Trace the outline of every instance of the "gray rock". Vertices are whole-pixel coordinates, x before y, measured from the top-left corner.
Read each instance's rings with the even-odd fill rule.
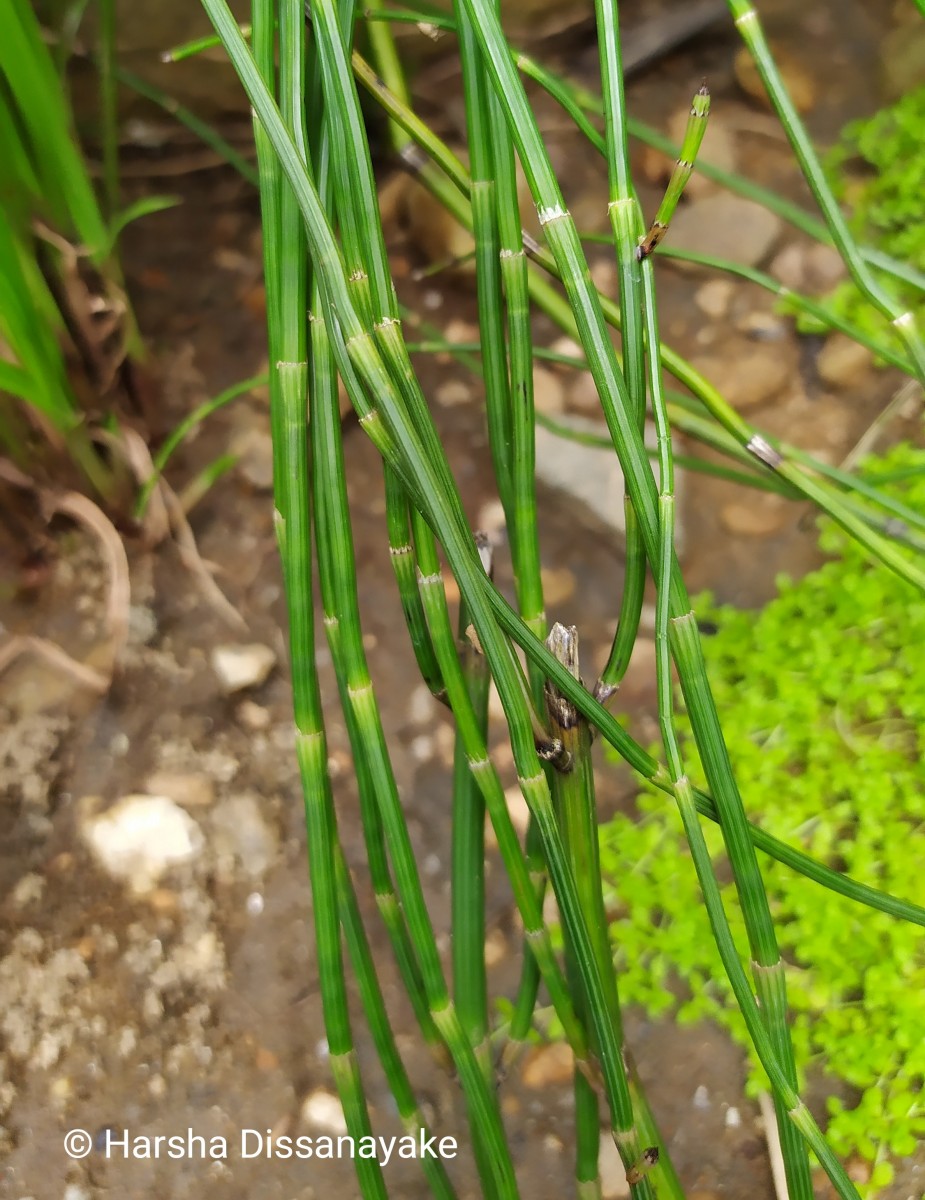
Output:
[[[624,477],[613,448],[589,446],[561,437],[542,427],[536,427],[536,471],[538,480],[548,487],[563,493],[583,507],[609,528],[622,535],[625,531],[624,500]],[[606,427],[599,422],[572,415],[562,415],[556,419],[579,432],[588,432],[609,437]],[[683,472],[676,469],[676,544],[680,549],[683,544]],[[654,431],[647,428],[647,444],[654,445]]]
[[[679,210],[672,223],[671,233],[672,243],[681,248],[714,257],[728,259],[746,265],[755,266],[762,262],[774,246],[782,227],[781,219],[758,204],[730,194],[722,194],[697,200]]]
[[[272,864],[277,848],[276,834],[264,817],[258,798],[249,792],[230,797],[218,805],[213,813],[211,827],[211,846],[216,858],[218,875],[230,882],[238,869],[252,881],[261,878]]]

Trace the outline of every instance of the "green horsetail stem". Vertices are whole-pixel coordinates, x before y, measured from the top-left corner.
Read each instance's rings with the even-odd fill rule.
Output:
[[[893,547],[845,504],[834,491],[810,478],[800,465],[782,460],[772,442],[742,418],[709,381],[670,347],[660,344],[662,365],[700,399],[709,413],[762,467],[776,472],[845,529],[875,557],[916,587],[925,590],[925,574]],[[451,192],[440,191],[440,197],[464,226],[471,229],[471,221],[462,198],[468,178],[462,165],[448,149],[416,118],[412,119],[393,96],[388,108],[415,137],[421,136],[428,149],[433,149],[439,162],[462,191],[457,203]],[[529,277],[530,294],[539,307],[571,336],[579,336],[574,313],[567,299],[550,287],[546,281],[531,271]],[[525,238],[525,245],[537,265],[557,279],[561,273],[554,257],[529,238]],[[621,323],[619,307],[607,297],[597,295],[606,323],[619,330]],[[370,89],[380,100],[384,92],[380,89]],[[421,174],[421,181],[431,187],[431,181]]]
[[[904,344],[914,362],[918,379],[925,386],[925,351],[916,317],[912,310],[901,310],[895,298],[887,292],[873,276],[856,244],[825,175],[813,145],[791,99],[767,42],[757,11],[748,0],[727,0],[737,29],[753,59],[769,97],[782,124],[808,184],[820,208],[833,241],[840,253],[854,282],[865,298],[887,318]]]
[[[430,1131],[416,1098],[395,1041],[375,967],[375,963],[363,923],[355,892],[342,851],[338,845],[335,862],[341,917],[345,938],[357,981],[361,999],[373,1040],[405,1131],[415,1137],[429,1138]],[[425,1154],[421,1156],[421,1166],[435,1196],[442,1200],[455,1200],[455,1191],[441,1159]]]
[[[640,433],[644,436],[646,406],[645,345],[642,321],[641,284],[637,247],[642,235],[642,213],[632,182],[626,131],[626,107],[623,81],[621,39],[616,5],[597,0],[596,10],[606,135],[603,147],[608,170],[609,192],[608,211],[616,253],[619,281],[619,305],[623,371],[632,414]],[[646,560],[641,530],[630,494],[624,495],[625,543],[623,587],[614,640],[601,678],[613,689],[625,675],[638,633],[646,582]]]
[[[340,935],[335,860],[338,834],[327,766],[327,749],[315,655],[311,552],[311,509],[309,489],[305,299],[307,259],[295,252],[286,270],[273,269],[268,278],[268,329],[271,363],[271,422],[274,434],[274,497],[289,624],[296,748],[304,799],[319,981],[330,1064],[351,1137],[371,1136],[371,1128],[352,1038]],[[261,165],[263,217],[270,229],[269,246],[304,245],[304,227],[291,189],[281,178],[278,158],[270,151]],[[280,94],[301,95],[302,78],[303,17],[300,4],[291,6],[283,21],[288,36],[280,45]],[[257,0],[254,5],[254,41],[265,79],[274,79],[273,5]],[[364,1197],[385,1198],[386,1193],[378,1161],[357,1159],[356,1170]],[[292,100],[283,102],[291,119],[290,136],[298,124]]]
[[[377,737],[374,729],[360,725],[352,698],[357,689],[370,686],[359,618],[353,546],[340,428],[336,372],[324,321],[319,316],[311,320],[310,428],[312,449],[316,539],[325,629],[337,678],[348,735],[353,750],[367,860],[377,905],[388,933],[407,994],[426,1042],[442,1066],[447,1064],[446,1053],[428,1007],[419,965],[394,887],[387,855],[377,790],[378,781],[371,766],[373,756],[368,739]],[[321,311],[320,296],[313,295],[312,312]]]
[[[692,172],[705,132],[710,109],[710,94],[705,82],[694,97],[683,139],[680,155],[676,161],[666,191],[653,222],[636,250],[640,261],[653,252],[665,235],[678,203]]]
[[[442,577],[433,541],[420,517],[415,517],[415,532],[418,543],[419,584],[434,646],[446,684],[448,698],[468,761],[468,767],[483,797],[524,927],[526,939],[539,966],[556,1012],[575,1055],[589,1074],[593,1074],[584,1031],[575,1015],[572,1001],[554,954],[548,930],[544,924],[540,902],[512,822],[499,777],[489,757],[485,738],[454,643]]]
[[[601,881],[593,769],[590,756],[591,730],[574,706],[551,685],[546,685],[546,703],[551,733],[561,742],[562,750],[552,775],[552,794],[564,845],[576,881],[579,897],[593,939],[594,951],[606,991],[608,1016],[621,1043],[624,1037]],[[580,1200],[592,1200],[601,1194],[598,1174],[599,1138],[598,1098],[585,1077],[576,1071],[574,1080],[576,1141],[576,1191]],[[577,629],[556,623],[549,633],[547,648],[577,680],[579,676]],[[581,1019],[587,1021],[587,1006],[573,948],[565,935],[567,972]]]
[[[492,1071],[487,1042],[489,1030],[485,949],[485,894],[484,890],[485,848],[484,840],[485,804],[471,771],[464,741],[458,729],[454,749],[451,894],[454,997],[462,1025],[490,1080]],[[468,636],[470,617],[465,602],[460,600],[458,631],[459,657],[467,691],[481,738],[487,741],[489,677],[483,653]],[[486,535],[477,535],[477,544],[486,574],[491,578],[493,571],[491,546]]]
[[[646,332],[649,351],[649,379],[658,450],[659,559],[655,571],[657,591],[656,614],[656,669],[659,722],[669,767],[675,781],[683,775],[674,719],[674,692],[671,672],[672,578],[675,561],[674,538],[675,508],[673,451],[671,433],[662,385],[658,351],[659,332],[653,263],[642,255]],[[797,1090],[797,1071],[787,1024],[786,986],[776,937],[757,865],[737,857],[729,848],[753,957],[752,972],[767,1028],[791,1090]],[[783,1159],[791,1200],[812,1200],[812,1184],[807,1146],[796,1127],[787,1118],[787,1110],[775,1088],[775,1106]],[[750,885],[740,881],[743,869],[752,875]],[[682,663],[676,660],[683,687]]]
[[[225,42],[299,198],[311,242],[314,259],[323,275],[328,298],[335,308],[342,332],[336,345],[340,364],[355,363],[399,436],[400,454],[389,430],[371,414],[364,426],[425,500],[464,592],[472,606],[481,641],[497,672],[506,663],[486,606],[490,607],[507,629],[524,640],[534,654],[542,650],[492,588],[479,578],[471,554],[471,547],[456,520],[455,505],[441,496],[438,470],[426,459],[416,431],[400,405],[394,387],[356,313],[347,292],[343,268],[327,224],[320,211],[316,192],[301,166],[274,107],[253,68],[250,58],[226,7],[218,0],[204,0]],[[575,922],[574,894],[567,872],[562,873],[562,861],[550,853],[550,863],[563,904],[583,940],[582,953],[587,947],[587,936],[580,918]],[[558,843],[547,825],[543,793],[534,790],[532,776],[522,780],[546,826],[547,846],[558,855]],[[529,726],[515,729],[518,753],[529,760],[533,748],[522,740],[529,735]],[[587,972],[588,982],[595,987],[596,1001],[600,996],[600,979],[592,967]],[[813,1138],[814,1129],[801,1109],[794,1116]],[[505,697],[510,714],[516,712],[516,692]],[[556,677],[554,660],[540,656],[544,666]],[[609,1032],[605,1024],[598,1032],[604,1041]],[[598,713],[594,719],[607,724]]]
[[[500,30],[484,0],[464,0],[473,14],[498,94],[503,100],[546,235],[558,263],[579,324],[582,341],[603,403],[605,413],[643,531],[647,555],[654,568],[659,559],[658,507],[641,437],[628,416],[629,398],[605,332],[603,315],[584,260],[573,221],[567,210],[520,82],[516,76]],[[675,655],[696,738],[719,809],[724,836],[744,908],[754,917],[749,930],[753,954],[760,967],[777,972],[779,960],[765,894],[747,830],[747,822],[729,761],[709,687],[698,660],[694,661],[679,653]],[[670,573],[671,616],[676,622],[685,619],[691,608],[673,556]],[[789,1035],[783,1026],[784,1044],[774,1044],[778,1053],[789,1052]],[[776,1077],[786,1080],[789,1067],[786,1055],[784,1068]]]
[[[451,499],[445,514],[457,536],[461,536],[462,516],[458,495],[400,336],[394,292],[384,248],[375,187],[365,131],[344,42],[330,0],[318,0],[313,6],[313,24],[334,144],[348,150],[332,156],[342,217],[353,224],[354,247],[359,264],[347,281],[339,271],[321,279],[343,289],[337,309],[341,318],[349,313],[354,330],[343,329],[347,341],[337,346],[352,358],[362,346],[369,349],[357,357],[357,365],[383,372],[380,385],[368,387],[387,413],[402,448],[415,447],[415,466],[430,465],[428,485]],[[386,832],[395,867],[397,885],[416,946],[431,1013],[454,1061],[468,1102],[473,1135],[485,1152],[479,1156],[499,1197],[516,1197],[517,1188],[497,1101],[489,1087],[449,997],[411,846],[380,728],[376,736],[374,768]],[[367,321],[372,315],[372,330],[364,327],[348,296],[351,289],[368,302]],[[353,698],[372,718],[371,693],[364,691]],[[325,241],[333,240],[322,214],[316,228]]]
[[[485,382],[485,402],[490,448],[496,484],[509,528],[514,529],[512,483],[512,429],[510,382],[507,369],[501,271],[498,213],[487,91],[478,43],[464,10],[460,11],[457,4],[457,20],[470,164],[470,194],[475,242],[476,293]]]
[[[485,804],[470,767],[464,741],[458,728],[454,743],[451,857],[451,927],[454,1000],[462,1025],[490,1086],[494,1084],[494,1066],[491,1053],[486,960],[485,885]],[[482,652],[468,635],[470,618],[464,598],[459,599],[458,647],[465,684],[481,737],[487,738],[490,678]],[[476,1129],[473,1145],[486,1200],[492,1200],[495,1190],[487,1164],[485,1143]],[[492,576],[492,550],[486,535],[476,533],[476,540],[485,575]]]

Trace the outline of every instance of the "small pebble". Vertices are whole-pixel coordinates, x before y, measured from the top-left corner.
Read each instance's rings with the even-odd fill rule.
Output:
[[[833,287],[847,276],[847,269],[839,252],[832,246],[817,243],[810,247],[806,254],[807,266],[811,285],[814,290],[827,290]]]
[[[41,899],[45,886],[45,878],[37,873],[28,873],[19,879],[10,893],[10,900],[14,908],[19,909],[25,908]]]
[[[239,645],[229,644],[216,646],[212,649],[211,662],[213,669],[221,684],[224,691],[229,694],[262,684],[266,679],[276,662],[276,654],[270,647],[257,643]]]
[[[746,265],[757,266],[773,248],[783,225],[782,219],[756,203],[728,193],[722,193],[696,200],[678,212],[672,222],[672,243],[689,250],[713,257],[729,259]]]
[[[736,1106],[729,1106],[726,1110],[724,1119],[726,1128],[731,1129],[736,1129],[740,1128],[742,1123],[740,1111]]]
[[[529,823],[530,810],[519,786],[515,784],[505,790],[504,796],[513,825],[521,834],[525,832]]]
[[[201,854],[205,843],[202,832],[188,813],[168,797],[135,794],[124,797],[102,814],[84,816],[79,826],[80,834],[100,866],[111,876],[126,883],[135,894],[149,893],[163,874],[171,867],[191,862]],[[93,798],[85,798],[78,806],[85,812],[91,812],[95,806]]]
[[[259,892],[254,891],[247,896],[245,903],[245,909],[249,916],[254,917],[261,915],[264,910],[265,904],[263,895]]]
[[[430,761],[434,755],[434,743],[432,738],[427,735],[420,735],[411,740],[410,749],[413,757],[417,762],[422,763]]]
[[[708,1090],[704,1085],[698,1085],[693,1096],[693,1104],[695,1108],[702,1110],[710,1108],[710,1102]]]
[[[799,113],[805,114],[814,107],[816,100],[816,82],[812,75],[783,48],[772,46],[774,58],[791,100]],[[772,109],[771,102],[752,56],[747,47],[742,47],[736,52],[734,60],[734,72],[737,81],[744,91],[766,108]]]
[[[699,287],[695,295],[695,302],[702,312],[711,317],[717,319],[724,317],[727,313],[735,290],[733,285],[730,281],[723,279],[715,279],[708,281]]]
[[[182,773],[166,771],[156,771],[150,775],[146,781],[146,789],[149,794],[166,796],[180,805],[190,808],[202,808],[211,806],[215,798],[214,782],[208,775],[195,773]]]
[[[408,708],[408,719],[411,724],[420,725],[429,723],[434,713],[434,698],[429,688],[423,684],[419,684],[413,690],[409,699]]]
[[[785,287],[794,291],[801,291],[806,285],[806,266],[807,252],[803,246],[796,244],[791,244],[784,247],[774,258],[770,265],[770,274]]]
[[[786,352],[786,347],[749,343],[742,340],[742,353],[733,353],[734,348],[727,343],[724,355],[714,354],[694,357],[691,364],[711,382],[738,412],[747,412],[779,397],[791,380],[793,372],[793,355]]]
[[[480,333],[478,325],[458,318],[452,318],[444,330],[446,340],[454,344],[462,344],[478,342],[480,338]]]
[[[538,1090],[570,1081],[573,1077],[574,1059],[570,1048],[564,1041],[533,1048],[526,1059],[522,1072],[523,1083],[531,1089]]]
[[[750,338],[756,341],[779,341],[785,337],[788,331],[787,324],[782,318],[772,313],[764,312],[750,312],[736,323],[736,328]]]
[[[339,1099],[335,1096],[319,1088],[307,1096],[301,1105],[301,1118],[305,1123],[330,1135],[347,1134],[347,1126]]]
[[[458,379],[449,379],[439,385],[436,390],[435,395],[438,404],[445,408],[453,408],[469,402],[472,397],[472,390],[471,386]]]
[[[869,350],[841,333],[835,333],[828,337],[818,356],[816,365],[819,376],[824,382],[833,387],[846,388],[856,386],[863,381],[872,363],[872,358]]]
[[[487,934],[485,945],[485,958],[486,966],[490,968],[501,962],[506,958],[508,950],[507,941],[501,930],[495,928]]]
[[[114,734],[110,741],[109,748],[111,754],[115,757],[126,757],[132,745],[128,736],[125,732],[121,731]]]
[[[256,1052],[255,1057],[255,1065],[258,1071],[266,1072],[274,1070],[278,1067],[279,1063],[278,1056],[265,1047],[259,1047]]]
[[[476,527],[486,533],[493,542],[498,541],[505,527],[505,516],[503,507],[500,500],[492,500],[482,505],[477,516]]]
[[[550,348],[554,353],[570,357],[580,358],[584,358],[584,352],[579,342],[570,337],[564,335],[559,337],[551,344]]]
[[[236,716],[241,725],[253,732],[266,730],[271,722],[271,714],[269,710],[246,698],[239,704],[236,710]]]
[[[156,614],[150,607],[142,605],[131,605],[129,609],[129,643],[135,645],[147,645],[154,641],[158,631],[158,626]]]

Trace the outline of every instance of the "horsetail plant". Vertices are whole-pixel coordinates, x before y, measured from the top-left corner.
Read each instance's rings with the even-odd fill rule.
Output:
[[[761,471],[770,469],[864,544],[870,553],[917,587],[925,587],[925,575],[916,564],[898,553],[891,544],[890,527],[886,528],[883,536],[841,498],[837,490],[828,487],[804,469],[805,461],[794,456],[782,457],[771,440],[745,420],[701,373],[669,346],[659,343],[662,365],[694,394],[709,414],[735,441]],[[528,282],[531,299],[564,331],[574,338],[579,333],[574,313],[567,299],[554,290],[539,272],[559,278],[559,268],[550,253],[525,236],[524,243],[537,270],[529,273]],[[435,160],[463,193],[468,193],[469,179],[464,167],[448,148],[399,104],[394,97],[388,98],[388,111],[396,116],[407,130],[433,153]],[[467,228],[471,228],[471,216],[461,195],[457,197],[452,189],[435,189],[435,193]],[[598,301],[607,324],[618,330],[622,327],[619,305],[598,293]],[[384,88],[369,87],[379,99],[386,99]],[[422,173],[419,178],[434,190],[433,180]],[[366,71],[359,71],[359,78],[364,79]]]
[[[659,342],[652,255],[683,182],[678,175],[647,238],[629,176],[616,6],[598,4],[614,236],[623,283],[620,308],[598,296],[491,0],[458,0],[454,23],[461,36],[473,178],[409,110],[387,36],[376,36],[391,87],[368,71],[352,50],[354,4],[311,0],[308,65],[301,3],[258,0],[253,15],[254,59],[224,0],[202,0],[254,107],[265,234],[276,505],[290,623],[297,744],[305,797],[322,1000],[332,1064],[351,1134],[371,1128],[349,1022],[342,936],[346,941],[377,1048],[403,1121],[419,1129],[421,1114],[396,1050],[342,850],[325,761],[324,720],[314,648],[311,578],[312,528],[331,655],[356,763],[370,878],[424,1037],[449,1057],[463,1091],[484,1196],[516,1197],[515,1167],[502,1116],[484,960],[483,819],[490,819],[530,947],[510,1032],[518,1045],[528,1034],[541,975],[575,1058],[577,1170],[581,1197],[597,1195],[598,1109],[603,1096],[633,1197],[681,1196],[623,1045],[617,978],[606,938],[588,746],[595,728],[631,766],[678,803],[716,941],[751,1037],[773,1087],[791,1198],[810,1198],[809,1147],[844,1198],[858,1194],[798,1095],[779,956],[756,855],[758,848],[855,900],[923,925],[922,909],[845,878],[747,823],[706,676],[696,625],[673,548],[674,496],[670,422],[711,420],[727,447],[789,493],[810,497],[905,577],[921,583],[921,572],[882,537],[832,480],[753,431],[710,386]],[[550,311],[580,339],[626,481],[637,549],[633,588],[651,571],[655,579],[659,710],[667,768],[651,757],[577,678],[574,636],[558,626],[547,649],[536,533],[529,302]],[[353,72],[401,128],[439,168],[450,204],[475,230],[481,338],[496,485],[509,519],[519,612],[493,586],[483,544],[473,534],[404,340],[379,218],[373,171]],[[387,527],[401,600],[418,665],[429,689],[450,708],[458,733],[454,770],[453,999],[450,994],[399,796],[363,646],[337,409],[335,369],[385,466]],[[532,816],[525,852],[515,832],[488,744],[484,697],[490,679],[498,690],[520,787]],[[699,816],[719,822],[747,920],[753,982],[731,938]],[[674,732],[671,664],[678,675],[711,794],[699,793],[689,784]],[[523,238],[515,217],[512,146],[527,176],[549,250]],[[541,878],[547,872],[562,918],[565,961],[558,961],[543,917]],[[662,364],[692,389],[697,401],[669,408],[660,386]],[[648,391],[657,430],[658,484],[642,438]],[[440,548],[460,591],[459,632],[450,619]],[[380,1171],[360,1164],[363,1195],[385,1195]],[[635,594],[630,590],[625,624],[636,636]],[[430,1176],[436,1194],[451,1194],[445,1172]],[[610,326],[622,330],[622,361],[611,343]],[[564,297],[539,272],[561,279]],[[279,68],[273,53],[279,16]]]

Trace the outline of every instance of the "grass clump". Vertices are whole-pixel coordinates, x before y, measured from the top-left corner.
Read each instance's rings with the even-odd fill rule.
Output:
[[[750,818],[769,832],[853,877],[921,904],[925,899],[921,864],[909,848],[925,822],[925,798],[920,765],[925,747],[925,685],[917,649],[925,640],[925,598],[894,575],[876,568],[857,544],[827,524],[821,546],[838,557],[796,583],[782,577],[777,597],[758,613],[713,606],[699,614],[719,626],[705,646],[716,701],[726,716],[725,731]],[[925,1045],[921,1037],[921,997],[925,984],[925,959],[920,930],[880,913],[864,912],[768,858],[761,865],[785,962],[797,1062],[840,1079],[854,1095],[845,1101],[830,1099],[828,1136],[839,1153],[859,1155],[872,1164],[871,1193],[893,1178],[890,1158],[910,1155],[925,1132]],[[637,817],[618,815],[602,831],[601,858],[612,910],[618,911],[614,939],[623,994],[655,1015],[674,1011],[681,1021],[716,1019],[747,1045],[745,1029],[720,966],[682,829],[664,796],[652,789],[639,796]],[[867,472],[916,509],[925,507],[925,451],[902,444]],[[722,892],[739,947],[747,945],[735,886],[730,882]],[[723,873],[722,839],[714,826],[705,831],[717,870]],[[687,716],[683,717],[682,745],[694,757]]]

